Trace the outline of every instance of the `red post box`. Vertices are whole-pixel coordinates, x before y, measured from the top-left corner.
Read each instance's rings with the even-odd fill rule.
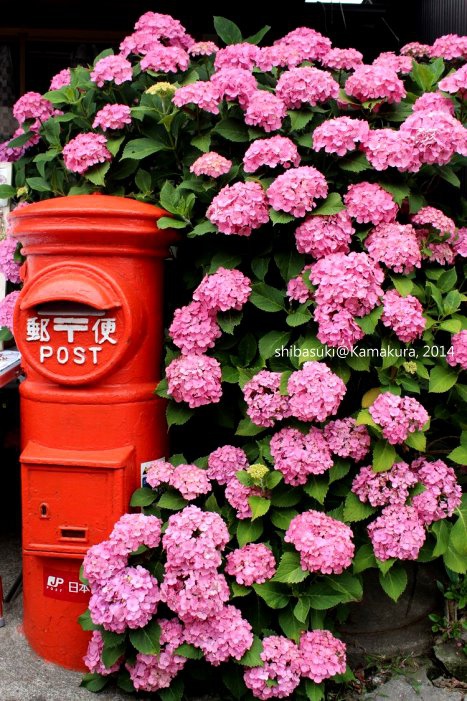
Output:
[[[89,637],[78,625],[77,616],[85,610],[89,593],[79,579],[79,568],[87,548],[108,536],[117,518],[127,511],[132,492],[139,486],[145,463],[166,454],[165,404],[153,394],[159,378],[163,336],[162,305],[163,261],[175,236],[173,231],[157,229],[157,220],[165,213],[156,207],[133,200],[103,195],[82,195],[54,199],[30,205],[11,214],[12,232],[22,243],[27,259],[26,281],[17,304],[14,321],[15,339],[22,354],[27,380],[21,385],[23,549],[24,573],[24,631],[32,647],[41,657],[66,667],[80,669]]]

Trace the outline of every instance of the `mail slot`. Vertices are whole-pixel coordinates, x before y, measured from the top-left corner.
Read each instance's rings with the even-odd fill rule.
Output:
[[[27,377],[21,388],[23,537],[25,611],[24,628],[30,644],[42,657],[67,667],[80,668],[88,637],[81,632],[75,618],[86,608],[85,592],[76,591],[76,573],[88,547],[107,538],[116,520],[128,510],[131,493],[140,485],[145,463],[167,454],[165,403],[153,393],[160,378],[163,331],[163,262],[176,238],[174,231],[157,229],[157,220],[166,213],[151,205],[124,198],[101,195],[84,195],[59,198],[32,204],[11,213],[12,235],[21,240],[27,260],[25,283],[15,309],[14,332]]]

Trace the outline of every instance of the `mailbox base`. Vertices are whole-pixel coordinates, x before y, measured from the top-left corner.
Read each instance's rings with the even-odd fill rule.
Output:
[[[79,571],[83,559],[72,554],[66,555],[47,552],[33,552],[23,551],[24,602],[24,631],[31,648],[43,659],[69,669],[77,671],[85,671],[83,660],[92,633],[83,631],[77,619],[88,607],[89,593],[79,579]]]

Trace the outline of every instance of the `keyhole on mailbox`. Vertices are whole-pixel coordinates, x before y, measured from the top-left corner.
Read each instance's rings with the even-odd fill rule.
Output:
[[[49,515],[48,506],[46,503],[42,503],[40,506],[40,512],[41,518],[48,518]]]

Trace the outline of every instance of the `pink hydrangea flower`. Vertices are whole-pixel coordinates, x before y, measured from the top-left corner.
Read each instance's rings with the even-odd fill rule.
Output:
[[[361,182],[348,187],[347,193],[344,197],[344,201],[347,207],[348,214],[360,223],[372,223],[375,225],[385,222],[386,223],[394,221],[398,211],[398,207],[390,194],[379,185],[367,182]]]
[[[412,216],[412,222],[417,225],[422,226],[429,226],[437,230],[442,237],[450,236],[448,240],[452,240],[455,236],[456,232],[456,226],[453,220],[445,215],[441,210],[430,206],[427,206],[420,209],[416,214]]]
[[[307,66],[294,68],[284,72],[280,77],[276,86],[276,93],[279,98],[283,100],[287,108],[292,109],[300,108],[302,104],[308,104],[314,106],[320,103],[325,102],[332,98],[336,99],[339,94],[339,85],[328,72],[312,67]]]
[[[453,101],[449,98],[445,96],[440,92],[431,92],[429,93],[425,93],[418,98],[413,105],[413,112],[425,111],[429,112],[436,111],[443,111],[452,116],[454,116],[455,111]]]
[[[355,230],[352,225],[351,219],[346,211],[341,211],[334,215],[318,215],[309,217],[296,229],[295,234],[296,245],[299,252],[309,254],[315,258],[318,259],[334,253],[348,253],[351,240]]]
[[[307,286],[306,281],[307,277],[309,281],[309,272],[313,266],[307,264],[303,269],[300,275],[290,279],[287,285],[287,295],[290,300],[294,300],[299,302],[302,304],[313,298],[313,291]],[[308,273],[308,276],[305,274]]]
[[[244,680],[246,685],[252,692],[255,697],[263,700],[290,697],[298,686],[300,682],[299,652],[296,643],[282,636],[269,636],[263,639],[263,650],[260,654],[264,666],[253,667],[246,669],[244,673]]]
[[[259,55],[260,49],[256,45],[246,42],[243,43],[231,44],[217,52],[215,57],[214,66],[217,71],[225,68],[238,68],[250,71],[255,67]]]
[[[236,516],[238,520],[250,519],[252,516],[252,512],[248,500],[249,496],[264,496],[264,494],[260,487],[248,487],[239,482],[238,478],[234,476],[228,483],[225,489],[225,497],[227,501],[236,511]]]
[[[243,160],[244,168],[245,172],[250,173],[256,172],[260,168],[266,165],[272,168],[281,165],[287,168],[291,165],[298,166],[300,162],[300,157],[296,146],[290,138],[279,136],[275,136],[267,139],[258,139],[253,141],[245,153]]]
[[[33,124],[28,128],[32,131],[39,131],[40,125],[57,113],[52,103],[37,92],[27,92],[13,105],[13,115],[20,125],[23,125],[26,120],[34,120]]]
[[[331,678],[337,674],[343,674],[346,669],[346,645],[326,630],[316,630],[308,632],[303,632],[300,638],[299,645],[299,663],[301,676],[311,679],[318,685],[325,679]]]
[[[192,501],[202,494],[206,494],[212,491],[212,487],[207,475],[206,471],[194,465],[188,464],[179,464],[172,472],[170,480],[170,485],[179,491],[186,501]]]
[[[156,611],[160,596],[157,580],[142,566],[136,567],[127,567],[117,573],[100,586],[95,587],[89,602],[89,608],[92,621],[97,625],[102,625],[106,630],[122,634],[127,628],[134,629],[143,627],[149,622]]]
[[[194,41],[187,33],[180,21],[169,15],[148,11],[141,16],[136,23],[134,28],[138,31],[146,31],[151,33],[155,38],[171,45],[179,45],[184,48],[188,48],[192,45]]]
[[[437,38],[431,48],[430,52],[430,56],[434,58],[440,57],[449,60],[460,58],[467,59],[467,37],[454,34],[448,34]]]
[[[446,359],[447,363],[453,367],[459,365],[463,370],[467,369],[467,330],[462,330],[451,337],[451,348],[447,355]]]
[[[168,524],[163,537],[163,546],[166,552],[167,560],[166,571],[177,574],[188,574],[198,571],[216,570],[221,564],[220,551],[224,549],[230,538],[227,527],[222,518],[215,512],[204,512],[193,504],[186,507],[181,511],[169,517]]]
[[[247,404],[247,413],[253,423],[260,426],[269,427],[273,426],[275,421],[287,418],[290,414],[288,397],[281,395],[280,391],[281,373],[277,372],[271,372],[267,370],[262,370],[244,385],[243,390],[244,398]]]
[[[301,567],[311,572],[319,572],[323,574],[340,574],[351,564],[355,549],[352,539],[353,535],[351,528],[345,524],[332,518],[324,513],[313,510],[309,510],[294,517],[291,522],[284,538],[285,542],[291,543],[300,554]]]
[[[49,89],[50,91],[54,90],[58,90],[63,87],[67,87],[71,82],[71,72],[70,68],[65,68],[58,73],[52,77]]]
[[[359,51],[353,48],[342,49],[340,48],[333,48],[321,59],[321,63],[327,67],[336,70],[354,70],[363,63],[363,54]]]
[[[249,236],[253,229],[257,229],[269,221],[269,214],[265,192],[259,183],[253,182],[239,182],[232,185],[225,186],[213,199],[206,213],[207,218],[218,227],[219,231],[228,235],[234,234],[244,236]]]
[[[296,217],[302,217],[317,206],[315,199],[320,198],[326,198],[328,193],[328,186],[324,175],[312,166],[304,166],[296,168],[292,168],[277,177],[268,188],[267,195],[269,203],[275,210],[284,211],[290,213]]]
[[[161,629],[160,642],[161,649],[157,655],[148,655],[138,652],[134,664],[125,663],[136,691],[154,692],[169,687],[172,681],[186,664],[186,658],[175,654],[175,650],[184,642],[183,627],[177,619],[159,619],[158,623]]]
[[[127,105],[121,104],[110,104],[105,106],[96,113],[92,126],[95,128],[101,127],[104,131],[109,130],[115,130],[124,128],[124,126],[131,123],[131,109]]]
[[[306,435],[294,428],[284,428],[272,437],[270,445],[271,453],[274,459],[275,469],[283,474],[285,483],[295,486],[306,484],[310,475],[316,475],[323,474],[333,466],[333,461],[327,444],[322,432],[314,426]]]
[[[389,290],[384,294],[383,301],[383,314],[381,318],[382,323],[387,327],[392,328],[399,339],[406,343],[411,343],[422,335],[426,325],[426,320],[423,316],[423,307],[417,298],[411,295],[403,297],[395,290]]]
[[[403,55],[397,55],[393,52],[381,52],[378,57],[372,63],[373,66],[381,66],[386,67],[398,73],[407,74],[412,71],[412,62],[411,58]]]
[[[350,417],[345,419],[339,419],[331,421],[324,427],[324,437],[331,452],[340,457],[346,458],[350,457],[358,463],[369,453],[371,441],[367,428],[362,425],[357,425],[355,419]]]
[[[168,462],[162,459],[157,459],[159,460],[152,461],[148,467],[146,473],[146,483],[153,488],[157,488],[162,484],[169,484],[174,467]]]
[[[375,555],[379,560],[384,561],[393,557],[403,560],[416,560],[426,537],[425,530],[414,507],[410,506],[391,505],[384,508],[380,516],[368,526],[368,531],[374,550]]]
[[[189,622],[193,620],[205,620],[217,616],[223,609],[230,596],[230,591],[225,577],[211,569],[207,570],[197,570],[185,573],[166,567],[165,576],[160,589],[162,601],[184,622]]]
[[[313,133],[313,147],[316,152],[323,148],[328,153],[335,153],[340,156],[343,156],[350,151],[355,150],[359,142],[365,142],[369,134],[369,127],[366,121],[343,116],[327,120],[315,129]]]
[[[184,49],[177,46],[165,46],[161,45],[152,47],[141,60],[140,65],[142,71],[150,71],[166,73],[176,73],[179,71],[185,71],[189,68],[190,59],[188,54]]]
[[[361,65],[355,69],[355,71],[347,80],[345,84],[345,90],[348,95],[362,102],[377,100],[385,101],[388,103],[399,103],[406,95],[404,84],[393,69],[385,65]]]
[[[457,230],[457,233],[453,242],[453,248],[456,254],[462,257],[467,257],[467,227],[462,227]]]
[[[435,521],[452,516],[456,508],[460,506],[462,498],[462,490],[457,480],[455,471],[446,465],[441,459],[430,463],[424,457],[412,462],[412,468],[416,473],[418,481],[425,487],[425,491],[413,497],[412,504],[423,524],[428,525]]]
[[[185,629],[185,640],[203,651],[205,659],[213,666],[217,666],[231,658],[240,660],[253,643],[253,635],[251,626],[247,620],[243,618],[240,611],[232,605],[223,607],[217,615],[204,621],[196,620],[187,622]]]
[[[352,349],[355,344],[365,336],[364,332],[347,309],[341,308],[336,310],[329,307],[329,305],[317,305],[314,312],[314,318],[318,325],[317,339],[322,343],[332,347]]]
[[[437,261],[441,265],[446,263],[451,264],[455,261],[457,236],[455,223],[440,210],[430,206],[421,208],[418,213],[412,217],[412,223],[422,228],[417,228],[417,233],[421,246],[427,249],[431,253],[427,254],[423,253],[423,257],[433,261]]]
[[[155,548],[159,546],[161,539],[161,534],[162,522],[155,515],[145,515],[141,513],[133,513],[129,514],[124,514],[116,523],[108,539],[117,553],[121,553],[127,556],[138,549],[142,545],[151,548]]]
[[[204,175],[217,178],[229,172],[232,166],[232,161],[215,152],[208,152],[199,157],[190,167],[190,172],[191,172],[198,176]]]
[[[331,371],[325,363],[314,361],[310,361],[303,364],[301,369],[292,373],[288,381],[287,387],[290,411],[291,415],[302,421],[323,421],[329,416],[336,413],[346,391],[346,387],[341,378]]]
[[[195,43],[188,49],[188,53],[192,56],[209,56],[218,52],[219,48],[214,42],[210,41],[201,41]]]
[[[404,505],[409,497],[409,489],[416,485],[418,481],[416,476],[407,463],[401,461],[393,465],[389,470],[377,473],[373,470],[372,466],[362,467],[352,483],[352,492],[356,494],[362,502],[368,502],[374,507],[390,505]]]
[[[273,554],[270,549],[262,543],[257,544],[249,544],[234,550],[226,556],[226,573],[234,577],[237,583],[241,585],[250,586],[255,583],[260,584],[265,582],[273,577],[276,571],[276,562]]]
[[[132,80],[132,67],[130,62],[121,55],[110,55],[98,60],[90,74],[90,79],[97,84],[98,87],[103,87],[105,82],[113,82],[118,85]]]
[[[189,354],[180,357],[172,361],[166,369],[166,374],[168,382],[168,392],[176,402],[185,401],[191,409],[200,406],[219,402],[222,395],[221,380],[221,368],[219,363],[215,358],[194,354]]]
[[[454,94],[459,93],[464,94],[467,90],[467,64],[464,64],[463,66],[453,73],[450,74],[439,83],[439,89],[445,92]]]
[[[203,354],[209,349],[214,347],[216,341],[222,334],[221,330],[216,321],[214,314],[201,302],[193,301],[188,305],[180,308],[175,311],[173,321],[169,329],[169,334],[175,344],[181,351],[183,355],[194,354]]]
[[[87,551],[83,563],[83,572],[92,589],[96,586],[102,586],[116,574],[121,571],[126,567],[129,554],[118,548],[118,544],[110,541],[104,541],[100,543],[92,546]]]
[[[120,55],[126,58],[131,54],[138,55],[144,55],[154,48],[162,45],[158,39],[150,30],[144,29],[134,32],[123,39],[119,46]]]
[[[395,272],[400,273],[407,274],[411,272],[416,268],[421,267],[421,250],[415,230],[411,225],[404,225],[396,223],[387,223],[379,225],[371,231],[364,243],[366,248],[373,259],[384,264]]]
[[[249,70],[238,68],[221,68],[218,72],[214,73],[210,80],[220,93],[221,98],[231,102],[237,98],[241,107],[247,107],[250,96],[257,91],[257,85],[255,77]]]
[[[105,666],[102,660],[102,654],[104,646],[102,635],[100,631],[93,631],[91,638],[89,642],[86,654],[83,658],[83,660],[90,673],[96,673],[103,676],[107,676],[119,670],[120,666],[120,661],[118,661],[110,667]]]
[[[104,135],[89,132],[79,134],[68,142],[68,143],[63,149],[63,157],[66,168],[81,175],[94,166],[112,159],[112,155],[107,147],[107,139]]]
[[[283,120],[288,112],[285,103],[277,96],[264,90],[256,90],[249,95],[245,113],[245,122],[247,125],[260,127],[266,132],[275,131],[281,128]]]
[[[369,411],[374,421],[381,426],[383,435],[391,445],[403,443],[412,432],[421,431],[430,417],[422,405],[415,399],[411,397],[401,397],[390,392],[384,392],[379,395],[370,407]]]
[[[311,273],[311,282],[318,287],[315,291],[315,302],[327,312],[340,311],[343,307],[354,316],[365,316],[379,303],[383,293],[381,286],[384,279],[384,274],[380,267],[365,253],[352,252],[346,255],[341,253],[330,254],[314,263]]]
[[[212,83],[208,81],[197,81],[177,89],[172,99],[173,103],[178,107],[182,107],[186,105],[193,104],[197,105],[200,109],[216,115],[219,115],[219,104],[222,98],[219,89]]]
[[[403,46],[399,52],[403,55],[407,55],[412,56],[416,58],[424,58],[429,56],[431,49],[430,45],[424,44],[417,42],[410,42]]]
[[[299,52],[300,56],[299,64],[305,60],[311,61],[320,60],[329,53],[332,44],[330,39],[313,29],[308,27],[299,27],[287,33],[287,34],[275,42],[275,46],[289,47]]]
[[[8,328],[13,333],[13,317],[14,309],[20,293],[19,291],[13,291],[5,296],[0,302],[0,328]]]
[[[17,240],[10,236],[6,236],[4,239],[0,240],[0,271],[5,277],[8,280],[15,284],[21,283],[20,270],[20,265],[15,261],[14,257],[18,244]]]
[[[415,172],[420,169],[421,165],[417,150],[415,151],[411,140],[404,132],[396,131],[389,128],[371,130],[367,138],[362,145],[364,151],[368,161],[377,171],[383,171],[390,167],[396,168],[402,172],[408,171]]]
[[[467,151],[467,132],[461,123],[445,111],[438,108],[436,111],[415,111],[400,125],[400,131],[409,139],[418,158],[422,163],[443,165],[448,163],[456,152],[466,155]]]
[[[227,484],[235,477],[236,472],[248,468],[248,459],[243,449],[229,445],[225,445],[216,449],[209,455],[207,475],[210,480],[214,480],[223,485]]]
[[[215,313],[220,311],[225,312],[233,309],[240,311],[248,299],[251,293],[251,283],[250,279],[238,270],[232,270],[221,267],[215,273],[205,276],[193,293],[193,299],[203,304],[210,312]]]

